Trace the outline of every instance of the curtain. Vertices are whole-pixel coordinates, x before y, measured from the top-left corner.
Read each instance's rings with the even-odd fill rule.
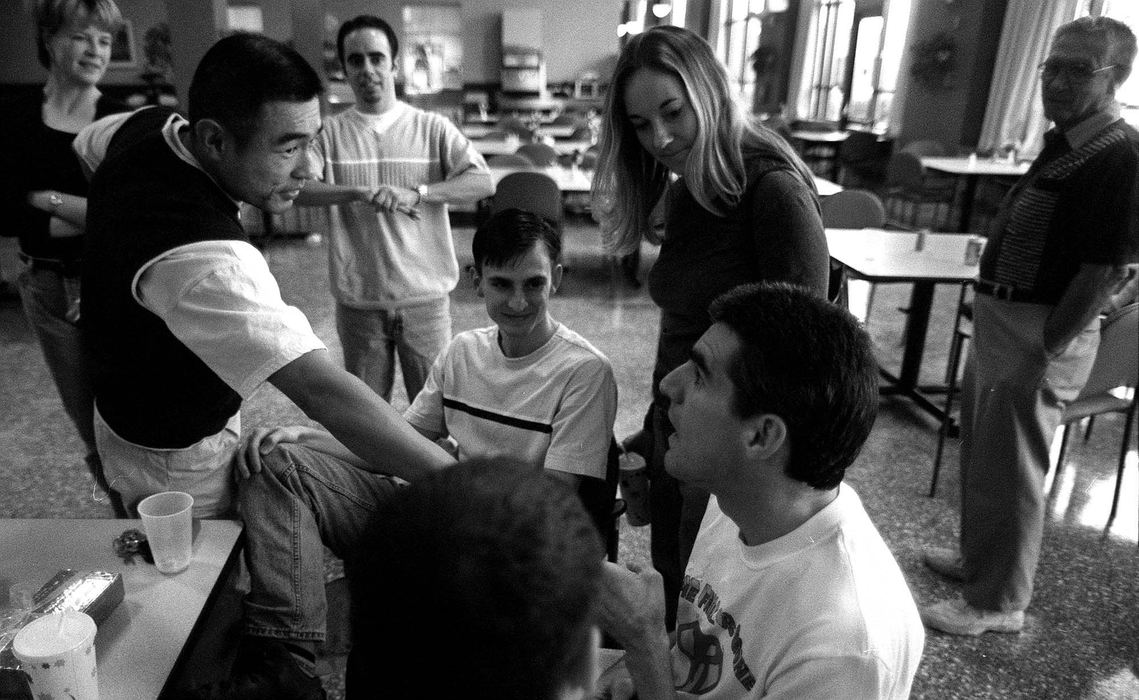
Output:
[[[1042,136],[1048,125],[1040,101],[1040,83],[1037,67],[1046,57],[1052,34],[1060,26],[1076,17],[1080,0],[1010,0],[1007,8],[987,106],[977,150],[987,150],[1018,143],[1021,151],[1034,154],[1042,148]]]

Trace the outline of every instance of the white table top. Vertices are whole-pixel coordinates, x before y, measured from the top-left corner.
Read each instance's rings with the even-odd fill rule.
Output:
[[[978,272],[978,266],[964,264],[965,249],[970,236],[957,233],[928,233],[922,251],[915,250],[918,233],[877,229],[828,229],[826,233],[830,256],[869,281],[917,281],[958,282],[975,278]]]
[[[793,130],[791,133],[792,137],[799,140],[820,143],[836,143],[844,141],[849,137],[849,132],[843,131],[821,131]]]
[[[1020,176],[1026,173],[1030,166],[1029,162],[1010,163],[1006,160],[991,160],[987,158],[972,159],[968,157],[921,157],[921,162],[924,167],[943,172],[960,175],[1003,176]]]
[[[485,156],[515,153],[522,144],[519,140],[478,139],[469,139],[477,151]],[[580,141],[556,141],[551,145],[559,155],[563,155],[586,150],[592,145],[587,139]]]
[[[125,530],[142,527],[139,520],[0,519],[0,578],[39,587],[61,569],[94,570],[121,573],[126,597],[99,626],[96,642],[100,695],[105,698],[156,698],[160,693],[224,569],[243,529],[238,521],[218,520],[197,520],[190,567],[177,575],[163,575],[136,555],[134,564],[127,564],[114,553],[112,541]]]

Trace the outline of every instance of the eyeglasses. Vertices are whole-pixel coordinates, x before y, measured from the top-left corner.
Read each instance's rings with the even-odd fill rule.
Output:
[[[1093,68],[1085,63],[1054,60],[1050,59],[1039,64],[1038,68],[1044,80],[1051,80],[1062,74],[1068,83],[1086,83],[1092,80],[1096,74],[1112,70],[1116,65],[1109,65],[1099,68]]]

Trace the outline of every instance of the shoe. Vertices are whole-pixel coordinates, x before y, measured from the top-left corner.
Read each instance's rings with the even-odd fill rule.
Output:
[[[296,659],[281,642],[270,639],[246,637],[241,642],[229,679],[196,687],[182,697],[186,700],[327,700],[327,695],[318,677],[308,675],[301,669]]]
[[[928,606],[920,607],[920,615],[923,622],[927,627],[954,635],[977,636],[986,632],[1019,633],[1024,625],[1024,611],[1003,612],[982,610],[972,606],[962,599],[944,601]]]
[[[945,547],[925,547],[922,558],[926,566],[944,577],[957,581],[963,581],[965,577],[962,556],[956,549]]]

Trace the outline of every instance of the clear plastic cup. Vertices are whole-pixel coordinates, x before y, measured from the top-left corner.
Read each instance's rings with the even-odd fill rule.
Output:
[[[190,562],[192,551],[192,514],[193,498],[188,493],[171,491],[155,494],[144,499],[138,504],[138,510],[156,566],[163,574],[174,574],[186,569]]]

